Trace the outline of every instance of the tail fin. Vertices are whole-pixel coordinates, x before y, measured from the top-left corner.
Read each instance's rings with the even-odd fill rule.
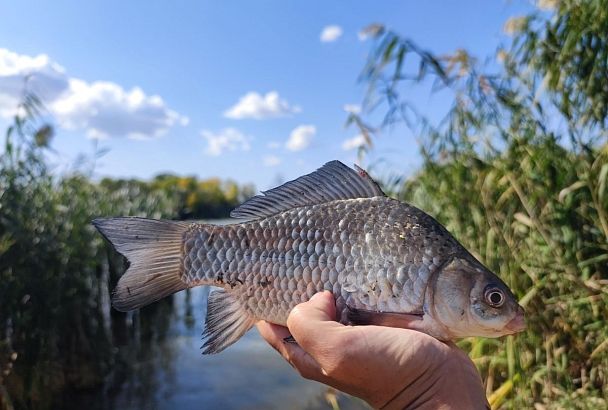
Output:
[[[116,250],[127,258],[130,263],[128,270],[120,279],[114,291],[112,301],[114,308],[120,311],[128,311],[142,307],[178,291],[185,289],[189,286],[181,280],[182,254],[183,235],[190,225],[190,223],[147,219],[132,217],[118,217],[120,218],[95,219],[92,223],[105,238],[114,246]]]

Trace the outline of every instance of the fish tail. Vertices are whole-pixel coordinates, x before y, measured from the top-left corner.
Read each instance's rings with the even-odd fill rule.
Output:
[[[129,263],[129,267],[125,274],[121,277],[113,293],[112,304],[118,311],[130,311],[147,305],[173,293],[187,288],[188,284],[181,280],[183,262],[182,251],[183,237],[191,223],[130,217],[117,217],[119,218],[95,219],[92,223],[98,230],[114,247],[117,251],[126,257]]]

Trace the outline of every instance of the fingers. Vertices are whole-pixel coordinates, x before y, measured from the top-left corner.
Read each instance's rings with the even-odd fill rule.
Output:
[[[430,336],[413,330],[376,326],[351,327],[342,325],[335,321],[336,309],[332,293],[323,292],[315,295],[307,302],[297,305],[292,311],[287,322],[288,328],[263,322],[257,324],[260,333],[303,377],[321,382],[366,400],[372,407],[404,408],[419,403],[434,408],[442,407],[475,408],[480,404],[486,404],[481,379],[469,357],[452,343],[445,344]],[[282,340],[291,334],[299,344],[286,343]]]
[[[351,327],[345,326],[335,321],[336,309],[334,297],[330,292],[321,292],[316,294],[307,302],[297,305],[292,311],[288,318],[287,323],[289,330],[302,349],[308,353],[320,367],[323,376],[331,380],[334,387],[343,380],[345,375],[356,363],[352,362],[353,351],[359,352],[360,340],[356,338],[356,333]]]
[[[289,329],[279,326],[264,322],[258,322],[258,329],[263,338],[269,342],[303,377],[330,384],[327,368],[333,368],[337,361],[332,358],[345,348],[340,341],[334,338],[341,328],[345,330],[345,326],[335,322],[336,310],[333,295],[329,292],[321,292],[316,294],[307,302],[297,305],[292,311],[287,322]],[[298,344],[286,343],[282,340],[291,334]],[[337,351],[336,346],[341,347]]]
[[[337,329],[345,327],[335,321],[336,315],[335,301],[332,294],[327,291],[314,294],[309,301],[298,305],[293,309],[288,318],[287,323],[289,330],[298,343],[307,351],[314,351],[318,343],[322,341],[324,343],[335,334]]]
[[[336,314],[335,301],[331,292],[327,291],[323,291],[313,295],[308,302],[302,303],[296,306],[291,313],[287,323],[288,327],[290,327],[290,320],[293,321],[295,315],[301,314],[306,317],[307,321],[314,322],[319,321],[323,322],[330,321],[335,321]]]
[[[325,378],[317,362],[297,344],[284,342],[285,338],[291,336],[287,328],[263,321],[259,321],[256,325],[260,334],[273,348],[279,352],[287,362],[299,372],[302,377],[313,380],[324,382]]]
[[[259,332],[262,337],[277,351],[282,354],[281,350],[283,343],[283,339],[290,336],[289,330],[285,327],[269,323],[265,321],[258,321],[256,325]]]

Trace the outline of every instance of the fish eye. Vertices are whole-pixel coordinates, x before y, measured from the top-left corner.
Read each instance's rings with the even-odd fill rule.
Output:
[[[497,308],[503,305],[505,298],[504,294],[501,290],[494,286],[489,286],[484,293],[484,298],[487,304],[493,307]]]

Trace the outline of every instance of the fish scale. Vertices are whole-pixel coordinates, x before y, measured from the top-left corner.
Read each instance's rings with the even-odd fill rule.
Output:
[[[407,227],[417,226],[416,231],[420,231],[420,212],[401,202],[385,197],[343,200],[289,210],[263,220],[224,226],[194,224],[184,235],[184,255],[182,280],[192,286],[204,283],[227,288],[243,300],[251,316],[284,325],[291,309],[321,290],[331,290],[335,295],[341,321],[348,322],[347,315],[343,314],[346,306],[381,311],[418,312],[423,309],[425,287],[430,275],[451,255],[447,252],[441,257],[429,258],[424,254],[423,243],[408,242],[408,246],[397,246],[395,240],[407,235]],[[436,237],[434,246],[453,246],[444,231],[425,233]],[[420,237],[420,233],[410,232],[411,237]]]
[[[119,281],[113,295],[112,306],[123,311],[134,310],[188,287],[209,285],[222,288],[209,293],[205,325],[203,353],[217,353],[234,343],[260,319],[284,325],[290,312],[296,305],[307,301],[317,292],[328,289],[335,296],[338,320],[345,324],[371,324],[418,329],[443,340],[479,335],[499,336],[523,329],[523,311],[506,285],[472,256],[433,218],[411,205],[386,197],[376,183],[361,169],[352,170],[336,160],[311,173],[252,198],[231,212],[231,216],[245,219],[230,225],[218,225],[124,217],[94,220],[95,227],[129,260],[129,268]]]

